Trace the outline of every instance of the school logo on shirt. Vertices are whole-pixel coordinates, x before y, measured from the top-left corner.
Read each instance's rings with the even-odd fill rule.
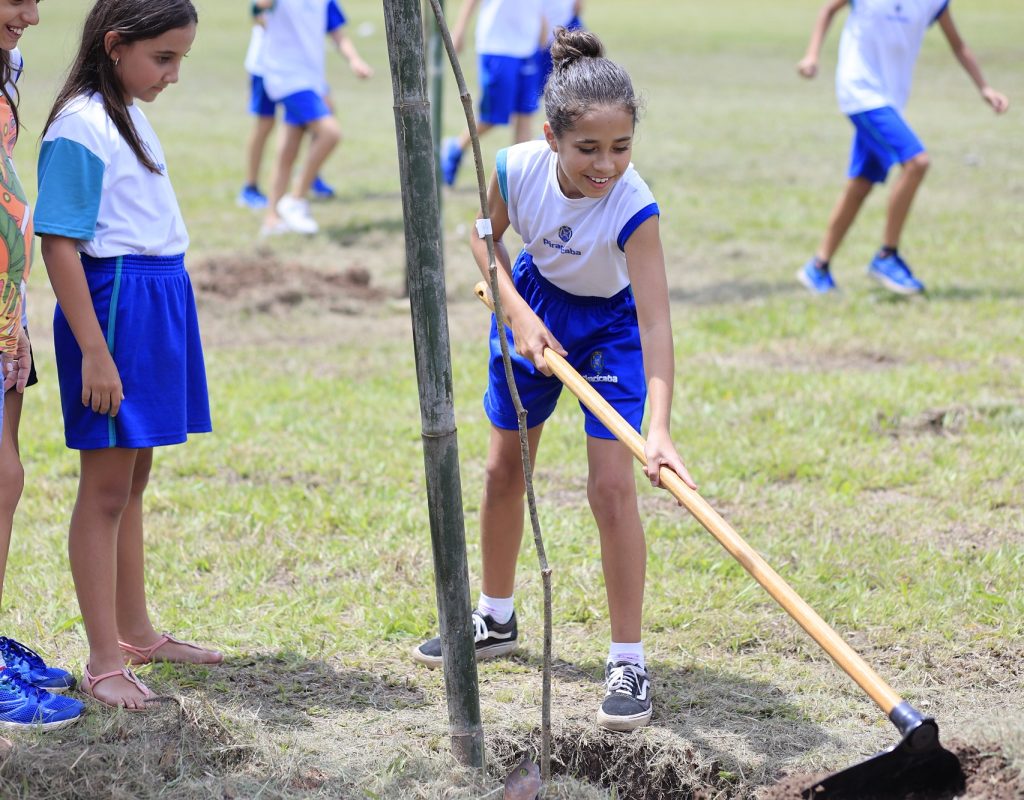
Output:
[[[584,374],[582,377],[590,383],[618,383],[618,375],[612,375],[604,374],[605,366],[605,357],[603,351],[597,350],[590,355],[589,364],[591,374]]]
[[[560,228],[558,234],[562,242],[568,243],[571,238],[573,234],[573,230],[568,226],[562,226]]]
[[[558,251],[564,255],[570,255],[577,256],[582,255],[581,251],[575,249],[567,245],[574,233],[570,226],[564,225],[558,229],[558,237],[560,241],[555,241],[543,236],[543,243],[547,246]]]
[[[908,16],[904,13],[903,4],[899,2],[894,4],[894,12],[888,14],[887,19],[897,22],[906,23],[910,21]]]

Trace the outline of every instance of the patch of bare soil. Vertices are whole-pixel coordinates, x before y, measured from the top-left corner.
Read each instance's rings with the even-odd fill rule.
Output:
[[[900,360],[885,352],[859,348],[847,349],[816,350],[792,343],[777,343],[769,347],[711,356],[710,360],[717,366],[741,369],[755,369],[792,372],[872,372],[890,369],[900,365]]]
[[[217,308],[271,314],[289,310],[300,304],[311,303],[333,313],[354,315],[361,313],[367,305],[378,304],[387,298],[387,292],[371,284],[371,271],[356,262],[339,271],[331,271],[296,261],[282,261],[272,250],[258,248],[250,252],[231,255],[224,254],[202,258],[190,263],[189,271],[199,302],[215,304]]]
[[[1024,797],[1024,776],[1014,768],[998,746],[980,747],[953,740],[947,747],[959,759],[966,784],[962,787],[913,791],[882,792],[858,797],[859,800],[1019,800]],[[824,777],[824,775],[796,774],[785,777],[774,786],[758,794],[758,800],[800,800],[802,791]]]

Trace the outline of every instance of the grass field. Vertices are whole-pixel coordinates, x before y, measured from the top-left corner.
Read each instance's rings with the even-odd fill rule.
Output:
[[[863,271],[881,232],[885,198],[873,196],[833,265],[842,296],[811,299],[792,277],[816,243],[844,175],[850,127],[835,108],[831,77],[838,31],[831,32],[819,80],[802,82],[795,72],[818,2],[735,0],[719,4],[640,0],[629,5],[588,2],[585,17],[647,99],[633,159],[662,206],[678,365],[673,427],[678,447],[705,495],[752,545],[914,705],[938,718],[945,736],[1024,767],[1024,458],[1024,214],[1024,123],[1018,107],[997,119],[977,96],[936,30],[925,41],[908,116],[934,157],[901,248],[929,286],[928,299],[899,301],[871,287]],[[323,234],[258,242],[259,217],[235,207],[246,133],[245,14],[222,0],[197,0],[202,23],[180,83],[146,111],[160,135],[193,242],[190,261],[200,303],[216,432],[158,453],[146,509],[151,603],[161,627],[226,649],[228,665],[212,670],[142,669],[148,683],[181,701],[140,719],[93,707],[84,723],[54,735],[24,735],[0,767],[0,796],[26,798],[495,797],[502,768],[535,739],[539,718],[542,603],[533,547],[524,547],[517,598],[524,648],[514,659],[479,668],[491,770],[484,778],[457,770],[449,754],[442,676],[415,668],[407,651],[437,627],[410,323],[401,295],[404,251],[392,104],[381,3],[346,1],[354,41],[378,74],[362,84],[333,56],[329,74],[346,139],[325,170],[340,198],[316,207]],[[593,727],[608,629],[596,534],[585,499],[585,455],[578,409],[567,399],[547,430],[536,477],[541,519],[554,572],[556,752],[577,774],[561,776],[546,798],[756,797],[783,774],[843,767],[897,740],[879,711],[666,494],[641,489],[650,550],[645,639],[656,684],[654,726],[628,737],[603,736]],[[13,537],[1,630],[36,647],[54,662],[79,670],[87,650],[66,557],[66,528],[77,484],[77,456],[64,448],[49,329],[52,295],[40,260],[30,280],[30,316],[41,381],[27,396],[22,438],[28,481]],[[470,290],[478,275],[465,243],[477,198],[466,171],[444,197],[449,317],[471,577],[479,573],[475,521],[488,431],[480,402],[485,380],[485,314]],[[46,0],[40,27],[26,33],[19,166],[31,193],[40,127],[77,42],[83,0]],[[993,85],[1024,104],[1019,0],[979,0],[954,6],[958,24]],[[447,133],[462,128],[461,109],[449,80],[444,110]],[[498,130],[483,142],[488,164],[507,136]],[[352,269],[370,273],[370,288],[344,287]]]

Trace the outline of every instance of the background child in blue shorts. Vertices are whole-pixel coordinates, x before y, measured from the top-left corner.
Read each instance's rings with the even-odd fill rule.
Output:
[[[285,127],[278,150],[261,234],[268,235],[290,232],[314,235],[320,228],[310,214],[307,197],[322,166],[341,139],[341,129],[326,101],[324,26],[332,0],[256,0],[256,5],[265,12],[265,34],[259,57],[259,65],[267,97],[283,106]],[[354,55],[365,77],[370,74],[341,28],[344,20],[343,16],[328,23],[339,47],[351,60]],[[306,158],[294,179],[292,173],[303,138],[307,133],[311,138]]]
[[[541,87],[536,54],[546,44],[547,34],[543,6],[544,0],[484,0],[476,28],[476,44],[481,92],[477,123],[480,136],[496,126],[513,124],[513,142],[523,142],[531,138],[530,121],[538,106]],[[448,138],[442,143],[441,154],[442,178],[447,185],[454,184],[463,153],[470,143],[470,134],[467,128],[459,137]],[[453,43],[458,51],[462,49],[469,20],[480,0],[464,0],[452,32]]]
[[[260,59],[264,36],[264,26],[263,9],[254,3],[253,10],[254,22],[245,61],[245,67],[250,77],[250,99],[249,110],[255,119],[246,147],[246,182],[237,198],[238,205],[254,209],[264,209],[267,205],[267,198],[259,189],[259,179],[266,144],[275,125],[278,104],[267,95],[260,65]],[[337,48],[346,58],[354,74],[363,79],[372,76],[373,71],[360,56],[354,44],[346,35],[343,29],[346,21],[343,11],[336,0],[329,0],[325,32],[333,39]],[[334,189],[318,174],[311,185],[312,196],[323,199],[334,197]],[[324,101],[333,113],[333,107],[328,91],[324,96]]]
[[[796,275],[810,291],[821,294],[836,290],[829,263],[874,185],[885,181],[889,168],[898,163],[903,169],[891,192],[881,248],[869,264],[868,274],[892,292],[915,295],[924,291],[924,284],[916,278],[898,251],[902,231],[915,195],[931,163],[924,146],[903,118],[903,109],[909,95],[914,67],[925,32],[937,20],[960,64],[970,76],[984,99],[998,114],[1007,111],[1008,99],[985,82],[975,57],[959,35],[952,18],[948,0],[830,0],[819,10],[805,55],[798,65],[799,74],[810,79],[817,74],[820,49],[833,16],[849,2],[850,10],[840,42],[835,85],[840,108],[850,118],[855,128],[847,185],[832,212],[824,235],[814,256]]]

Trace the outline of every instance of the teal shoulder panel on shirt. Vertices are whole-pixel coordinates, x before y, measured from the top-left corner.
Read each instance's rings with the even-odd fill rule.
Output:
[[[102,160],[82,144],[65,137],[43,142],[38,163],[38,196],[34,214],[35,233],[58,235],[77,240],[90,240],[94,238],[102,192],[104,165]]]
[[[508,148],[504,148],[497,153],[496,160],[496,171],[500,193],[507,206],[508,202],[507,165]]]

